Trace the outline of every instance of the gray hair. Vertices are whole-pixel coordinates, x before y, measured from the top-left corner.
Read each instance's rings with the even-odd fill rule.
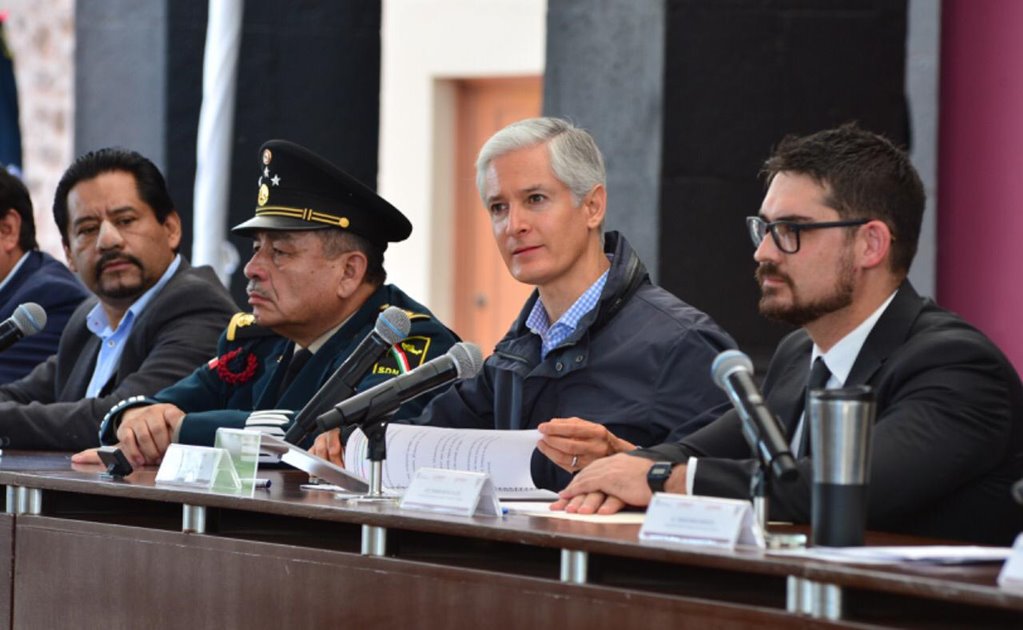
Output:
[[[328,228],[313,230],[323,243],[323,256],[329,260],[333,260],[348,252],[359,251],[367,257],[367,267],[363,281],[374,286],[382,285],[386,280],[387,275],[383,265],[384,261],[383,249],[357,234],[336,229]]]
[[[523,120],[510,124],[493,135],[483,146],[476,161],[476,182],[480,197],[484,196],[485,175],[493,160],[513,151],[534,146],[543,143],[547,144],[551,167],[556,178],[572,191],[574,203],[578,205],[586,194],[599,184],[606,184],[606,174],[603,157],[592,136],[586,131],[565,120],[551,117],[543,117]]]

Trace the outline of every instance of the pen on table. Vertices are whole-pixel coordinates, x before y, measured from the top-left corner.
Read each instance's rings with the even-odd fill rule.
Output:
[[[266,478],[256,478],[254,481],[254,488],[269,488],[271,485],[271,480]]]

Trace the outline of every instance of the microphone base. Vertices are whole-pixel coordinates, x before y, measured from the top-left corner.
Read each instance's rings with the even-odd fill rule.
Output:
[[[754,515],[764,537],[765,544],[768,549],[792,549],[805,548],[807,544],[807,535],[799,533],[773,533],[768,530],[768,498],[771,476],[767,466],[762,460],[751,481],[750,493],[754,508]]]
[[[397,505],[401,497],[385,495],[381,496],[371,494],[351,496],[338,494],[335,496],[345,503],[356,505],[365,504],[392,504]]]
[[[807,535],[799,533],[775,533],[764,531],[765,544],[768,549],[802,549],[807,547]]]
[[[382,473],[383,461],[370,461],[370,477],[369,481],[370,491],[368,494],[351,497],[346,496],[342,497],[346,502],[357,504],[382,503],[397,503],[401,497],[384,494],[382,486]]]

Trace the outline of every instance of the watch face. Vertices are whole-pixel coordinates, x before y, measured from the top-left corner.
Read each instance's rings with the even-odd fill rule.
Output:
[[[648,472],[648,484],[653,492],[663,492],[665,483],[671,474],[673,464],[669,462],[655,462]]]
[[[654,476],[663,478],[664,477],[670,476],[672,468],[672,464],[664,462],[658,462],[654,464],[650,470],[650,476]]]

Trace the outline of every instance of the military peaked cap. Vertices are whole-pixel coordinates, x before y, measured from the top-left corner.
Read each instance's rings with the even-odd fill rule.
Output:
[[[260,148],[257,202],[254,217],[232,228],[233,233],[248,236],[259,230],[310,230],[336,228],[361,236],[382,249],[390,242],[402,241],[411,234],[412,225],[401,212],[366,186],[325,159],[300,145],[284,140],[270,140]]]

